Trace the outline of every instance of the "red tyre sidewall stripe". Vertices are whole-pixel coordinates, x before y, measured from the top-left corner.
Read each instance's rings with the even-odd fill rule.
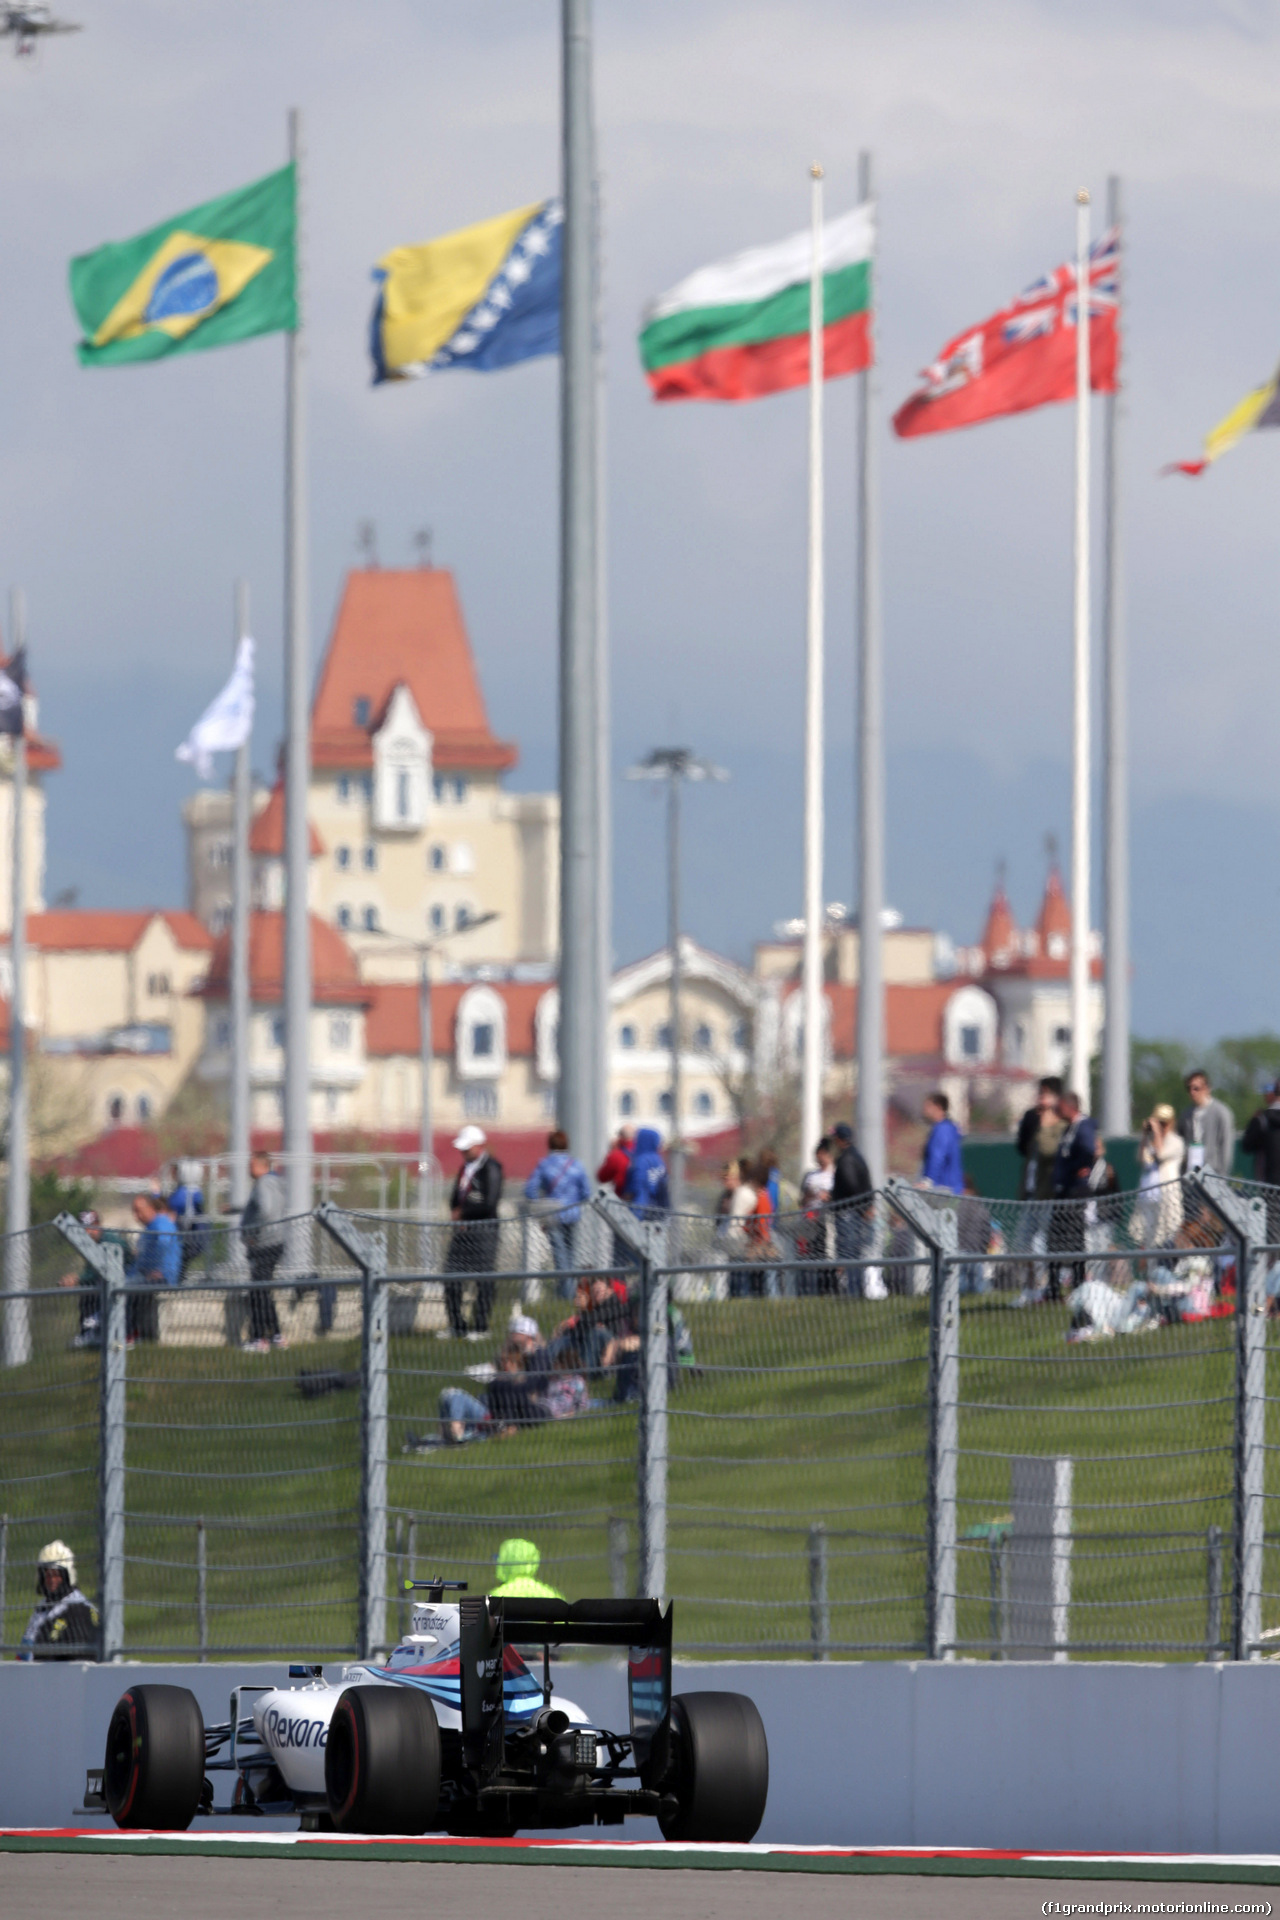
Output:
[[[136,1702],[131,1692],[126,1692],[121,1699],[121,1704],[127,1704],[130,1724],[130,1768],[128,1793],[116,1820],[118,1825],[122,1825],[130,1813],[137,1794],[141,1770],[137,1726]]]
[[[358,1717],[354,1709],[349,1704],[346,1708],[346,1717],[351,1730],[351,1741],[353,1760],[351,1785],[347,1796],[340,1811],[340,1817],[345,1818],[350,1814],[354,1806],[359,1786],[360,1757],[360,1749],[358,1733]]]

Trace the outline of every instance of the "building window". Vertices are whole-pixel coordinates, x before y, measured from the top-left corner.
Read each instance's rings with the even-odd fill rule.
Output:
[[[343,775],[336,780],[336,794],[338,802],[345,804],[349,802],[351,795],[351,782],[349,776]]]
[[[712,1034],[709,1025],[702,1023],[695,1029],[694,1038],[694,1047],[701,1051],[710,1051],[712,1043]]]
[[[745,1050],[748,1044],[748,1027],[746,1021],[740,1020],[734,1025],[732,1038],[734,1047],[740,1050]]]
[[[435,904],[429,908],[428,919],[431,930],[436,933],[440,933],[444,931],[446,924],[446,914],[443,905]]]
[[[632,1116],[636,1110],[636,1097],[633,1091],[625,1090],[619,1095],[618,1104],[619,1115],[625,1118]]]
[[[498,1090],[492,1084],[470,1083],[463,1086],[463,1113],[468,1120],[495,1121],[498,1117]]]
[[[700,1116],[706,1117],[714,1114],[714,1102],[711,1094],[705,1090],[701,1090],[696,1095],[694,1101],[694,1111]]]
[[[158,997],[167,996],[171,991],[170,976],[165,972],[148,974],[147,981],[147,992],[150,997]]]
[[[337,1090],[330,1088],[326,1090],[326,1112],[328,1117],[335,1117],[338,1111],[339,1097]]]
[[[353,713],[354,725],[359,728],[367,728],[369,724],[371,715],[371,702],[367,696],[356,696],[353,703]]]
[[[464,903],[460,903],[455,909],[454,920],[455,931],[460,932],[465,930],[469,924],[472,917],[470,908]]]
[[[406,770],[398,770],[396,776],[396,811],[399,819],[408,820],[410,812],[410,776]]]
[[[443,776],[437,774],[433,781],[433,789],[434,797],[437,803],[442,803],[446,800],[448,783]]]
[[[493,1058],[495,1034],[493,1025],[489,1023],[479,1023],[472,1028],[472,1053],[475,1058]]]
[[[351,1046],[351,1021],[349,1016],[331,1016],[329,1028],[330,1046],[336,1050],[345,1050]]]
[[[557,1113],[557,1090],[552,1087],[542,1089],[542,1112],[545,1120],[554,1121]]]
[[[377,932],[379,925],[379,918],[377,906],[369,905],[363,909],[363,926],[366,931]]]
[[[655,1030],[654,1039],[654,1046],[659,1049],[669,1050],[671,1046],[671,1028],[669,1023],[663,1023]]]
[[[660,1093],[658,1101],[658,1109],[661,1114],[668,1116],[672,1113],[672,1093],[668,1090]]]
[[[626,1023],[619,1028],[618,1038],[620,1047],[625,1050],[632,1050],[636,1045],[636,1030],[634,1024]]]
[[[431,846],[428,856],[429,870],[436,872],[441,872],[445,870],[447,862],[446,848],[438,843]]]
[[[468,791],[468,783],[463,777],[453,779],[453,796],[456,802],[460,804],[466,802]]]
[[[335,863],[338,869],[347,870],[351,863],[351,849],[345,845],[340,845],[335,848]]]
[[[278,1048],[284,1049],[285,1041],[285,1020],[281,1015],[271,1019],[271,1036],[273,1044]]]
[[[371,774],[366,774],[360,777],[359,786],[360,793],[366,801],[371,802],[373,797],[373,778]]]
[[[207,850],[207,864],[214,868],[226,868],[231,865],[232,857],[232,846],[230,840],[219,840],[210,843]]]
[[[1054,1042],[1059,1045],[1069,1045],[1071,1041],[1071,1028],[1067,1026],[1060,1026],[1054,1029]]]
[[[972,1025],[962,1027],[960,1036],[962,1053],[965,1058],[975,1059],[979,1057],[981,1049],[981,1032],[978,1026]]]
[[[123,1096],[116,1094],[109,1097],[107,1104],[107,1112],[110,1123],[121,1124],[125,1114],[125,1104]]]
[[[225,1049],[230,1045],[231,1031],[230,1020],[223,1016],[215,1022],[215,1046],[220,1049]]]
[[[209,917],[209,929],[216,936],[224,931],[231,925],[232,913],[230,906],[220,903],[211,910]]]
[[[341,930],[350,930],[353,923],[352,918],[352,911],[349,905],[341,905],[337,908],[336,917],[336,923]]]
[[[137,1097],[136,1106],[137,1117],[140,1124],[147,1124],[152,1116],[152,1103],[150,1097],[146,1094],[141,1094]]]
[[[366,844],[362,851],[362,865],[367,870],[375,870],[377,866],[377,847],[373,844]]]

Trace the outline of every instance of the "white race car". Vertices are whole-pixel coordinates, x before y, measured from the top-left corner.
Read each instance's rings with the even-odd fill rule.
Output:
[[[760,1714],[748,1697],[720,1691],[671,1696],[672,1609],[647,1600],[560,1601],[473,1596],[450,1602],[445,1593],[465,1593],[465,1583],[436,1580],[412,1583],[427,1593],[414,1607],[412,1630],[383,1665],[346,1666],[341,1686],[326,1684],[321,1667],[291,1666],[298,1687],[234,1687],[228,1723],[206,1729],[196,1697],[184,1687],[146,1684],[121,1695],[109,1724],[104,1767],[88,1774],[85,1809],[109,1811],[119,1827],[182,1831],[198,1815],[279,1816],[297,1812],[304,1828],[364,1833],[510,1835],[520,1828],[620,1824],[628,1814],[656,1816],[666,1839],[745,1843],[760,1827],[768,1790],[767,1744]],[[625,1735],[590,1725],[581,1708],[551,1690],[551,1646],[625,1647],[628,1652],[629,1730]],[[233,1774],[231,1804],[217,1808],[209,1774]],[[541,1648],[541,1679],[531,1671],[520,1649]]]

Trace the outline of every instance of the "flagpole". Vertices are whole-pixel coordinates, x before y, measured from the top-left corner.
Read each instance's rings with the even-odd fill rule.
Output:
[[[1083,187],[1077,194],[1076,275],[1076,465],[1074,560],[1073,764],[1070,986],[1071,1050],[1070,1084],[1085,1113],[1089,1110],[1090,1048],[1089,997],[1090,963],[1090,557],[1089,547],[1090,381],[1089,265],[1090,195]]]
[[[29,1210],[29,1152],[25,1007],[26,965],[26,874],[25,811],[27,772],[24,688],[19,687],[19,730],[13,739],[11,879],[12,883],[9,1129],[4,1285],[7,1295],[25,1295],[30,1285]],[[32,1357],[28,1300],[10,1297],[4,1304],[4,1361],[7,1366],[22,1365]],[[13,587],[10,594],[11,658],[16,658],[26,646],[25,594],[21,587]]]
[[[824,1056],[822,1009],[823,874],[824,514],[823,479],[824,323],[823,300],[823,169],[816,161],[810,168],[812,239],[809,326],[809,501],[804,794],[804,932],[802,974],[803,1049],[802,1056],[800,1171],[802,1177],[822,1128],[822,1072]]]
[[[561,809],[560,890],[560,995],[558,1117],[576,1152],[588,1162],[604,1145],[604,972],[598,879],[603,843],[599,787],[602,758],[599,705],[597,524],[596,313],[590,0],[562,0],[563,235],[561,407],[561,551],[559,693],[559,774]]]
[[[874,1185],[881,1186],[886,1174],[884,1078],[884,980],[883,976],[884,832],[883,663],[879,564],[879,510],[875,431],[878,419],[875,358],[859,377],[860,394],[858,452],[859,473],[857,590],[859,789],[858,824],[858,978],[856,1133]],[[859,202],[870,203],[873,191],[872,156],[865,151],[859,157]],[[876,314],[878,262],[872,254],[872,320]]]
[[[1103,1044],[1103,1128],[1108,1136],[1128,1135],[1132,1125],[1130,1036],[1129,881],[1129,800],[1127,702],[1127,635],[1124,615],[1119,490],[1121,389],[1119,364],[1115,388],[1104,400],[1104,532],[1105,766],[1104,803],[1105,920],[1105,1020]],[[1119,288],[1123,288],[1122,186],[1117,176],[1108,181],[1107,224],[1121,237],[1117,270]]]
[[[285,649],[286,746],[285,751],[285,1037],[283,1142],[286,1159],[286,1211],[291,1215],[304,1215],[312,1205],[309,1040],[312,983],[308,902],[309,837],[307,815],[309,775],[308,695],[309,677],[307,503],[305,461],[305,323],[302,234],[304,141],[301,111],[293,108],[289,116],[290,156],[295,168],[296,209],[295,264],[296,326],[286,334]],[[300,1249],[290,1249],[290,1265],[302,1257]]]
[[[233,1212],[242,1209],[249,1196],[249,1155],[251,1128],[249,1057],[250,984],[249,979],[249,893],[250,741],[247,736],[236,752],[233,771],[232,902],[230,953],[230,1201]],[[249,589],[246,581],[239,580],[235,592],[236,653],[249,632]]]

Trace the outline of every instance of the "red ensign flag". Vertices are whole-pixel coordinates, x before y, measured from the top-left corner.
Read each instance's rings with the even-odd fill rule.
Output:
[[[1050,403],[1072,400],[1075,395],[1076,268],[1068,263],[1027,288],[1012,305],[950,341],[923,375],[924,384],[900,407],[892,422],[900,438],[945,431]],[[1119,352],[1119,233],[1111,228],[1090,249],[1090,362],[1092,391],[1115,391]]]

